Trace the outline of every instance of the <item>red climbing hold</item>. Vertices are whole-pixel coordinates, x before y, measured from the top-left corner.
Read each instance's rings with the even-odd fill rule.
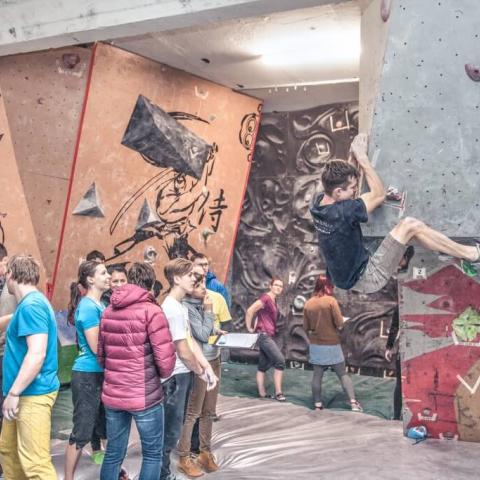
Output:
[[[389,18],[391,10],[391,0],[382,0],[381,7],[381,17],[384,22],[386,22]]]
[[[470,64],[466,64],[465,66],[465,70],[468,76],[474,81],[479,82],[480,80],[480,67]]]

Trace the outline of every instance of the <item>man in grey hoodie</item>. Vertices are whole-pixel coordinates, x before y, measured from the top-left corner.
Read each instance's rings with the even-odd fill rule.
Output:
[[[190,477],[198,477],[203,475],[203,471],[210,473],[219,469],[211,450],[211,442],[213,418],[215,414],[219,388],[219,382],[213,390],[207,391],[207,384],[202,380],[194,378],[188,401],[183,429],[177,448],[179,457],[178,469]],[[202,349],[203,354],[210,364],[215,375],[220,379],[221,368],[220,355],[220,349],[213,345],[209,344],[209,337],[221,332],[215,325],[215,317],[213,311],[213,303],[207,292],[205,274],[201,268],[194,266],[197,281],[191,294],[186,296],[182,303],[188,309],[189,320],[193,336]],[[191,441],[193,428],[198,418],[199,422],[200,453],[195,462],[191,454]]]

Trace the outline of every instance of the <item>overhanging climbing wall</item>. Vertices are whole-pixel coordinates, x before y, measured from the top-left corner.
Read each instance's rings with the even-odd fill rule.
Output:
[[[53,303],[58,310],[68,304],[69,284],[75,279],[79,261],[89,250],[96,249],[106,254],[109,264],[142,261],[148,247],[153,247],[158,254],[155,266],[160,278],[166,259],[194,251],[202,251],[212,258],[213,269],[221,279],[225,277],[234,240],[249,169],[260,109],[260,101],[234,92],[227,88],[107,45],[99,44],[95,50],[84,118],[82,124],[64,225],[64,233],[56,267]]]
[[[401,333],[402,379],[405,428],[420,425],[426,426],[430,437],[480,442],[480,285],[478,277],[472,278],[464,274],[457,264],[449,260],[441,261],[433,254],[416,254],[408,276],[401,285]]]
[[[478,186],[480,182],[480,132],[477,125],[480,112],[480,33],[478,26],[480,3],[476,0],[446,0],[436,1],[400,0],[375,0],[365,12],[362,36],[364,40],[362,65],[374,56],[380,62],[383,52],[377,51],[378,45],[365,50],[369,37],[377,37],[381,40],[386,31],[384,26],[366,29],[365,20],[372,21],[373,14],[381,24],[383,18],[388,25],[388,36],[383,64],[381,64],[379,81],[373,82],[367,78],[361,78],[361,109],[366,115],[362,128],[367,128],[370,134],[369,154],[386,186],[392,185],[407,193],[405,214],[417,217],[450,236],[459,237],[477,236],[480,229],[480,203],[478,199]],[[385,206],[374,213],[365,233],[372,236],[384,236],[398,220],[399,209]],[[371,109],[373,113],[372,127],[370,132],[368,113]],[[365,91],[365,81],[373,91]],[[373,109],[369,103],[369,98],[373,98]]]
[[[41,263],[41,282],[39,286],[45,293],[45,273],[28,208],[16,162],[11,135],[4,106],[3,97],[0,91],[0,209],[0,242],[6,246],[9,255],[20,254],[31,254]]]

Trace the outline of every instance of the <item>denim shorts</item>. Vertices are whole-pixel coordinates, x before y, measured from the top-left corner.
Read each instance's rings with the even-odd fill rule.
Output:
[[[106,426],[105,411],[101,399],[102,386],[104,374],[96,372],[82,372],[72,371],[72,377],[71,384],[73,407],[73,428],[69,440],[69,444],[75,444],[78,450],[82,448],[89,443],[95,437],[102,439],[106,439]]]

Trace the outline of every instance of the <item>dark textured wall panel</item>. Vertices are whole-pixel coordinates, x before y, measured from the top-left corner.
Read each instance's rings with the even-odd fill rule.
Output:
[[[292,305],[295,297],[300,296],[307,298],[311,295],[316,278],[325,268],[318,250],[309,207],[319,183],[322,168],[331,158],[346,158],[351,141],[358,131],[358,108],[356,104],[337,104],[298,112],[264,114],[256,143],[254,162],[243,207],[239,232],[236,243],[232,271],[233,315],[238,329],[243,328],[245,309],[266,289],[271,275],[278,275],[285,280],[285,291],[279,302],[281,312],[279,340],[288,359],[302,362],[307,359],[307,343],[302,327],[302,310],[295,310]],[[383,357],[385,338],[396,297],[395,287],[390,287],[371,298],[351,294],[344,298],[339,298],[345,315],[353,319],[345,328],[343,339],[347,361],[355,367],[385,368]],[[255,356],[254,352],[232,352],[233,357],[239,359]]]

